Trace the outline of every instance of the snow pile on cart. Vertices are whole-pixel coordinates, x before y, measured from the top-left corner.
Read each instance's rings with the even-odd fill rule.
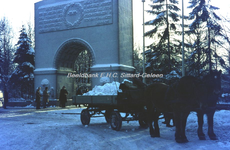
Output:
[[[107,83],[102,86],[95,86],[92,90],[88,92],[83,94],[84,95],[117,95],[117,91],[119,90],[120,83],[118,82],[113,81],[112,83]]]

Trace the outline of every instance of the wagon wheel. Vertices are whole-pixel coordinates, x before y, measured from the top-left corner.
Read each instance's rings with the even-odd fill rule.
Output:
[[[143,112],[139,114],[139,121],[140,127],[144,128],[148,128],[149,127],[147,114]]]
[[[111,114],[111,123],[110,121],[111,127],[112,129],[118,131],[121,129],[122,123],[122,119],[120,113],[116,111],[113,111]]]
[[[109,123],[110,123],[111,119],[111,116],[112,110],[106,110],[104,115],[105,117],[106,122]]]
[[[83,125],[89,125],[90,121],[90,115],[89,110],[85,109],[84,108],[81,112],[81,121]]]

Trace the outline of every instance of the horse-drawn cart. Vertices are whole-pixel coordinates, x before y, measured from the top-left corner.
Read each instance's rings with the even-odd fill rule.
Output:
[[[103,114],[105,118],[106,121],[111,124],[111,128],[118,131],[120,130],[122,125],[122,121],[127,121],[138,120],[140,125],[140,126],[145,128],[148,126],[147,121],[147,112],[145,104],[145,102],[143,99],[143,94],[144,90],[137,89],[135,90],[128,90],[128,92],[120,92],[119,91],[117,95],[103,95],[83,96],[85,95],[79,96],[74,96],[73,99],[73,104],[75,105],[84,104],[82,105],[87,105],[87,108],[82,110],[81,115],[81,121],[83,125],[88,125],[90,122],[90,118],[95,116],[99,114]],[[119,113],[123,113],[126,115],[124,116]]]

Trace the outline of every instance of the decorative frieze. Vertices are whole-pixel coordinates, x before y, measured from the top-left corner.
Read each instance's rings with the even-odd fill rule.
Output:
[[[77,28],[93,26],[104,25],[112,24],[113,22],[113,4],[112,0],[86,0],[82,1],[78,1],[69,3],[58,3],[54,5],[50,5],[44,6],[38,8],[38,23],[39,33],[52,32],[56,31],[72,29]]]

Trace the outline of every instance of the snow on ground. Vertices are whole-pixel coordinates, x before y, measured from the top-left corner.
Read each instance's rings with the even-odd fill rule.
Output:
[[[206,140],[202,141],[198,139],[197,132],[197,120],[196,113],[192,112],[189,116],[187,121],[186,134],[189,142],[184,144],[177,144],[174,139],[175,127],[169,128],[162,124],[163,119],[159,121],[161,137],[157,138],[151,138],[149,134],[149,130],[140,128],[138,121],[122,122],[122,127],[120,131],[116,131],[112,130],[109,124],[107,124],[103,116],[92,117],[89,126],[82,126],[80,119],[80,115],[81,109],[72,106],[64,109],[58,107],[38,110],[29,108],[12,108],[4,109],[0,108],[0,149],[3,150],[19,150],[23,149],[27,150],[34,149],[34,150],[41,149],[53,149],[57,150],[68,149],[73,150],[77,149],[82,150],[105,150],[103,149],[117,150],[175,150],[179,149],[184,150],[230,150],[230,137],[229,139],[230,131],[230,111],[225,110],[217,111],[214,117],[214,130],[220,140],[214,141],[210,140],[206,134]],[[205,116],[204,127],[204,133],[207,133],[207,120]]]
[[[9,102],[24,102],[27,101],[23,98],[11,98],[10,97]]]
[[[230,93],[224,93],[220,96],[222,97],[226,97],[230,96]]]
[[[184,144],[179,144],[175,142],[174,133],[175,135],[175,127],[169,128],[164,124],[162,124],[163,119],[159,121],[161,138],[151,138],[149,134],[149,130],[140,128],[138,121],[122,122],[122,127],[120,131],[115,131],[111,129],[110,125],[106,123],[104,116],[96,115],[90,119],[90,123],[87,127],[82,125],[80,119],[80,113],[83,110],[69,105],[66,109],[62,109],[59,107],[51,107],[44,109],[36,110],[32,104],[23,108],[17,107],[10,107],[7,109],[0,108],[0,150],[19,150],[23,149],[27,150],[34,149],[34,150],[41,149],[51,149],[60,150],[65,149],[92,150],[102,150],[106,149],[115,150],[174,150],[180,149],[185,150],[230,150],[230,137],[229,139],[230,131],[230,111],[226,110],[217,111],[214,117],[214,130],[219,139],[215,141],[210,140],[207,134],[208,125],[207,124],[207,118],[204,116],[204,131],[207,140],[202,141],[198,139],[197,132],[198,127],[196,113],[192,112],[188,117],[186,129],[186,134],[189,142]],[[111,83],[107,83],[102,86],[97,86],[83,95],[116,95],[120,85],[117,81]]]

